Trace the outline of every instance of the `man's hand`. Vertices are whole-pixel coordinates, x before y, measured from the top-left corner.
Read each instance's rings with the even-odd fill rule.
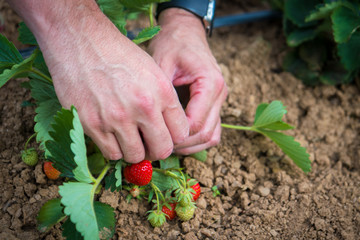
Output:
[[[176,152],[182,154],[189,154],[194,153],[215,145],[219,143],[221,134],[220,117],[220,112],[221,106],[227,95],[227,89],[219,67],[209,48],[206,37],[204,28],[199,18],[192,14],[184,10],[176,8],[171,8],[162,12],[159,17],[159,23],[162,29],[158,35],[152,40],[149,46],[150,53],[163,71],[176,87],[188,85],[190,92],[190,98],[185,110],[189,122],[191,135],[182,143],[175,145]]]
[[[45,1],[26,1],[27,7],[23,10],[24,1],[12,1],[18,11],[33,32],[38,42],[50,71],[58,98],[63,107],[68,108],[73,105],[77,108],[81,122],[87,135],[91,137],[107,159],[116,160],[123,157],[127,162],[136,163],[142,161],[145,156],[153,160],[166,158],[172,153],[174,144],[182,142],[189,135],[189,126],[173,85],[150,56],[120,33],[118,29],[114,26],[100,10],[94,1],[83,0],[75,1]]]

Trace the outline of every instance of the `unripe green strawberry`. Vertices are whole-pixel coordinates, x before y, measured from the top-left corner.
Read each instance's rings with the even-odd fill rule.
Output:
[[[148,220],[153,227],[161,227],[166,221],[166,215],[160,210],[152,210],[154,211],[150,211],[150,213],[148,217]]]
[[[194,204],[190,204],[184,207],[178,204],[175,209],[176,213],[180,220],[185,221],[189,221],[194,215],[195,210],[195,206]]]
[[[35,166],[37,164],[38,160],[38,155],[35,149],[33,148],[29,148],[29,149],[22,151],[21,152],[21,156],[24,163],[30,166]]]

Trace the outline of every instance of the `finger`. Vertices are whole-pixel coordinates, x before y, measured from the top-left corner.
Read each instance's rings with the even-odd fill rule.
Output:
[[[175,145],[175,149],[176,149],[193,146],[196,145],[208,142],[211,138],[214,130],[220,120],[219,115],[220,110],[221,108],[222,100],[220,97],[214,105],[210,112],[208,116],[205,116],[205,123],[201,123],[202,128],[198,130],[191,129],[191,132],[195,132],[195,134],[190,136],[184,141],[180,143]]]
[[[112,133],[105,133],[98,131],[100,132],[94,133],[96,132],[88,132],[88,136],[93,140],[96,145],[100,150],[105,158],[111,160],[118,160],[122,158],[123,156],[120,146],[114,134]]]
[[[96,145],[100,150],[106,159],[115,160],[121,159],[123,156],[120,146],[113,132],[105,130],[103,127],[104,123],[92,114],[88,114],[92,112],[88,111],[89,113],[85,113],[85,115],[83,113],[85,111],[78,110],[79,115],[80,119],[88,119],[88,122],[81,122],[85,133],[93,140]],[[81,115],[84,115],[84,116],[80,116]]]
[[[192,146],[179,149],[177,149],[174,151],[178,154],[184,155],[188,155],[199,152],[206,149],[217,145],[218,144],[219,144],[221,137],[221,125],[220,121],[219,121],[210,140],[208,142],[197,145]]]
[[[190,123],[190,134],[194,134],[202,129],[211,111],[215,109],[217,115],[219,114],[222,103],[224,98],[225,92],[224,90],[225,86],[222,77],[220,80],[210,79],[197,79],[190,87],[190,100],[187,106],[185,111]]]
[[[149,160],[158,160],[167,158],[171,154],[173,150],[173,143],[172,138],[161,113],[159,113],[153,117],[149,116],[149,122],[144,124],[139,125],[145,144],[146,148],[146,155]]]
[[[127,123],[122,123],[121,126],[117,126],[117,127],[114,131],[118,142],[121,147],[123,154],[124,159],[126,162],[134,164],[142,161],[145,157],[145,148],[143,143],[137,126],[133,124]]]
[[[165,123],[171,136],[173,143],[176,144],[184,141],[189,135],[189,125],[188,120],[182,107],[178,99],[174,88],[171,85],[171,94],[169,94],[163,98],[167,104],[162,114]]]

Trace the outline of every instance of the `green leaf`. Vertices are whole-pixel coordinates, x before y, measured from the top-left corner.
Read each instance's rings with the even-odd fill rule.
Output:
[[[122,184],[122,161],[120,160],[116,163],[115,168],[115,173],[116,181],[115,185],[116,187],[120,187]]]
[[[311,169],[311,162],[309,158],[309,154],[306,152],[306,148],[302,147],[299,143],[295,141],[293,137],[291,136],[286,135],[280,132],[262,130],[259,132],[268,137],[278,145],[286,155],[290,157],[298,167],[299,167],[305,172],[309,172]]]
[[[169,0],[119,0],[125,7],[129,9],[133,9],[139,11],[148,11],[150,7],[150,4],[157,3],[165,2]]]
[[[360,9],[356,12],[346,7],[340,7],[334,11],[331,17],[333,24],[333,30],[334,38],[337,43],[344,43],[348,41],[355,32],[359,29],[360,25],[360,17],[359,13]]]
[[[296,47],[305,42],[314,39],[317,35],[317,29],[313,28],[299,28],[289,33],[291,34],[288,34],[286,39],[287,43],[290,47]]]
[[[207,151],[205,150],[189,155],[192,157],[202,162],[205,162],[207,159]]]
[[[174,154],[172,154],[167,158],[159,161],[161,170],[162,169],[168,169],[172,168],[177,169],[175,168],[180,168],[180,161],[178,156]]]
[[[341,61],[328,61],[326,65],[324,67],[319,78],[322,83],[325,84],[329,85],[346,84],[350,83],[353,79],[352,76],[344,67],[340,62]]]
[[[71,221],[76,225],[76,230],[87,240],[95,240],[99,239],[99,227],[96,216],[93,199],[95,190],[94,185],[86,183],[78,182],[67,182],[60,186],[59,187],[59,194],[62,196],[61,203],[65,206],[64,211],[66,215],[70,216]]]
[[[57,223],[64,219],[66,216],[63,212],[63,206],[62,206],[59,198],[57,199],[53,199],[46,202],[41,208],[37,216],[38,226],[39,231],[42,232],[46,232],[53,226]]]
[[[120,32],[126,36],[127,35],[127,31],[125,27],[127,22],[126,21],[126,14],[124,6],[122,5],[120,1],[108,0],[98,0],[97,3],[102,12],[107,16],[120,31]]]
[[[296,51],[290,51],[285,57],[283,63],[283,67],[285,71],[287,71],[291,73],[296,77],[302,80],[303,83],[307,85],[315,85],[319,83],[319,73],[316,71],[309,69],[308,64],[300,58]]]
[[[51,139],[45,142],[46,149],[47,151],[45,156],[53,162],[54,162],[54,167],[60,171],[62,176],[73,178],[74,176],[73,170],[77,167],[77,165],[74,160],[74,154],[71,149],[72,140],[70,136],[70,132],[73,128],[73,119],[74,117],[71,111],[66,109],[61,109],[57,114],[54,119],[54,123],[52,125],[52,129],[49,133]]]
[[[135,44],[139,44],[148,40],[152,39],[160,30],[161,29],[160,26],[156,26],[152,27],[144,28],[133,40],[133,41]]]
[[[281,121],[276,121],[278,122],[274,122],[270,124],[262,126],[261,128],[263,128],[271,130],[287,130],[294,129],[295,127],[290,125],[286,123]]]
[[[333,11],[338,7],[342,5],[342,1],[332,1],[334,2],[318,4],[313,11],[312,10],[308,16],[307,16],[305,20],[306,22],[319,20],[324,19],[330,16]]]
[[[45,142],[51,138],[49,134],[50,130],[52,129],[51,125],[54,121],[54,117],[59,110],[61,110],[61,105],[59,102],[54,89],[54,86],[48,82],[36,79],[31,79],[29,83],[31,87],[31,96],[35,99],[38,106],[35,110],[37,114],[34,120],[36,123],[34,129],[37,134],[36,138],[37,142],[40,142],[40,147],[45,150]]]
[[[281,121],[281,120],[283,116],[286,112],[285,108],[282,103],[281,101],[275,100],[276,101],[272,101],[267,107],[263,109],[261,113],[258,117],[254,122],[253,126],[259,128],[270,124],[273,123]]]
[[[177,186],[178,186],[176,180],[171,177],[165,175],[161,173],[154,171],[153,170],[152,178],[151,180],[153,184],[155,184],[161,191],[165,191],[171,189],[172,189]]]
[[[63,228],[62,235],[62,236],[66,238],[66,240],[82,240],[84,239],[81,234],[76,229],[76,227],[74,223],[73,224],[69,218],[67,218],[65,222],[62,225],[62,230]]]
[[[267,103],[262,103],[258,105],[256,111],[254,122],[258,122],[257,121],[259,117],[269,104]]]
[[[96,152],[97,153],[91,154],[88,158],[88,166],[90,170],[91,173],[96,175],[101,173],[102,170],[105,166],[105,160],[104,156],[100,153]]]
[[[305,0],[301,1],[295,0],[286,0],[285,3],[284,11],[286,18],[290,19],[293,23],[300,27],[305,27],[312,26],[316,24],[316,22],[306,22],[305,19],[315,8],[317,5],[321,3],[321,1],[319,0]]]
[[[115,226],[116,222],[114,210],[112,207],[106,204],[99,202],[95,202],[94,205],[95,212],[96,218],[98,225],[99,235],[100,239],[111,239],[115,232]]]
[[[30,57],[17,64],[12,65],[11,68],[7,69],[4,69],[2,73],[0,75],[0,88],[9,80],[12,78],[14,78],[27,77],[29,72],[32,70],[32,67],[34,60],[36,57],[38,53],[38,51],[34,51]]]
[[[345,43],[338,44],[338,53],[341,59],[341,61],[345,68],[346,69],[351,72],[354,71],[358,71],[360,68],[360,33],[358,30],[357,32],[353,34],[349,41]]]
[[[51,79],[51,76],[45,61],[43,57],[42,51],[38,50],[38,53],[34,61],[33,66],[33,67],[37,69],[46,76]],[[39,80],[47,81],[47,80],[43,78],[36,74],[36,77],[36,78],[41,79]],[[33,76],[35,77],[34,75],[31,75],[34,73],[31,73],[30,76]]]
[[[117,188],[116,184],[117,180],[115,176],[116,171],[114,169],[109,175],[105,177],[105,189],[110,189],[111,192],[117,191],[121,190],[121,186],[118,186]]]
[[[9,41],[6,37],[0,34],[0,73],[1,73],[5,70],[3,69],[11,68],[13,65],[21,63],[24,60],[20,53],[14,45],[14,44]]]
[[[327,59],[327,50],[325,46],[326,44],[322,41],[319,38],[318,41],[313,41],[307,42],[303,44],[299,47],[299,57],[306,62],[309,68],[310,69],[316,71],[320,71],[325,63]]]
[[[115,230],[115,218],[114,209],[108,205],[100,202],[94,202],[94,207],[96,218],[97,224],[98,222],[99,238],[102,239],[111,239],[114,234]],[[63,236],[68,240],[80,240],[84,239],[80,233],[76,230],[76,227],[74,223],[73,224],[69,218],[68,218],[64,224],[62,225],[63,231]]]
[[[71,111],[73,115],[73,129],[70,130],[70,137],[72,141],[70,145],[71,150],[74,154],[74,161],[76,162],[77,166],[73,171],[75,179],[81,182],[88,183],[95,182],[95,180],[91,174],[87,164],[87,160],[86,147],[84,133],[80,120],[75,107],[71,106]]]
[[[19,35],[18,40],[22,43],[26,45],[26,44],[31,45],[38,45],[36,39],[31,31],[26,25],[24,22],[20,22],[18,29]]]

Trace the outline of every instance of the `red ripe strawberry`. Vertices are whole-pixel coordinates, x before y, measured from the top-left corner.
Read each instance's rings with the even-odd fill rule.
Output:
[[[45,173],[48,178],[54,180],[58,179],[61,173],[62,172],[60,172],[52,166],[52,162],[47,161],[45,162],[44,163],[43,168]]]
[[[162,212],[166,214],[166,219],[169,220],[173,220],[176,216],[176,214],[175,209],[177,204],[175,203],[168,203],[168,204],[170,207],[170,209],[164,204],[162,208]]]
[[[152,171],[153,173],[151,162],[148,160],[144,160],[140,162],[139,163],[130,165],[125,167],[124,172],[124,176],[126,180],[130,183],[132,183],[138,186],[143,186],[148,184],[151,180],[152,176]]]
[[[191,193],[193,197],[193,201],[196,201],[199,197],[201,192],[201,188],[198,182],[197,183],[191,186],[190,186],[195,192],[196,193],[192,192]]]

